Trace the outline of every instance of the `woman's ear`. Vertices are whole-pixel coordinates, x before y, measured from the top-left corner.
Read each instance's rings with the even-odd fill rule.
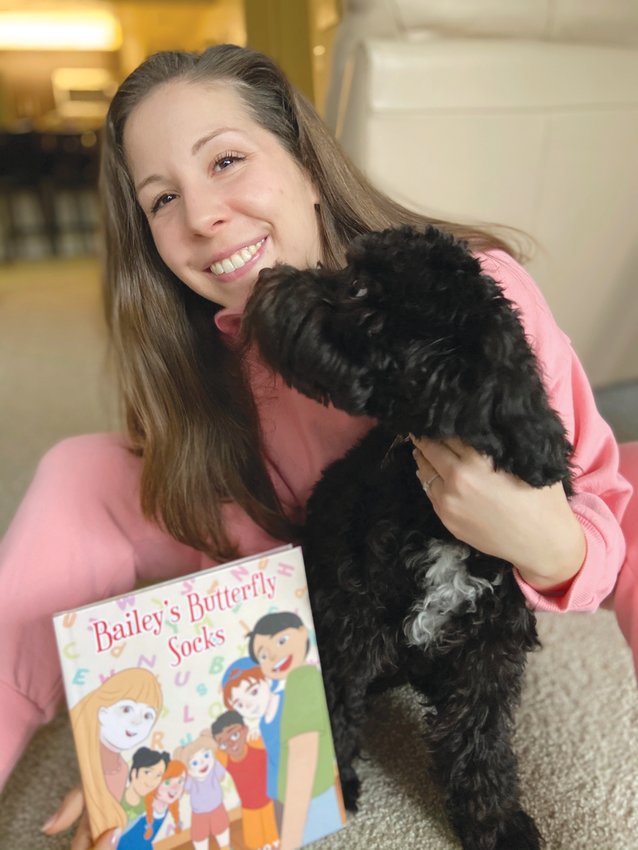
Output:
[[[320,205],[322,199],[320,190],[313,179],[312,179],[308,173],[307,177],[310,185],[311,198],[314,204],[315,210],[318,213]]]

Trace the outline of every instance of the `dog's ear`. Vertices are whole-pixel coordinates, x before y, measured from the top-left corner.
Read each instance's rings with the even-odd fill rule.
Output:
[[[357,333],[357,325],[338,308],[349,281],[346,272],[331,272],[321,269],[300,270],[284,265],[262,270],[246,305],[242,319],[244,345],[255,344],[265,362],[283,377],[285,382],[307,396],[325,404],[329,402],[354,415],[363,415],[372,389],[372,379],[361,344],[365,332]]]
[[[393,286],[396,276],[405,265],[405,257],[413,254],[415,246],[419,247],[421,236],[414,228],[404,227],[362,234],[351,242],[346,253],[346,257],[352,278],[364,278],[373,282],[386,289]]]
[[[481,276],[481,268],[479,262],[470,252],[467,246],[452,235],[433,226],[427,226],[423,231],[407,225],[401,227],[361,235],[353,240],[347,252],[347,258],[352,278],[360,281],[371,296],[376,295],[403,305],[410,310],[411,303],[418,304],[420,310],[429,296],[445,301],[454,296],[454,289],[461,285],[467,286],[469,281],[477,282]]]

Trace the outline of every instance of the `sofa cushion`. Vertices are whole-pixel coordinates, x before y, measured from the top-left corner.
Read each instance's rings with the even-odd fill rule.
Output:
[[[384,16],[391,31],[396,28],[403,38],[414,39],[428,38],[434,35],[476,37],[504,37],[588,43],[638,44],[638,4],[633,0],[520,0],[408,0],[347,0],[344,4],[344,16],[354,12],[360,20],[368,14],[377,22]],[[377,27],[373,25],[374,33],[362,31],[359,35],[380,34]]]

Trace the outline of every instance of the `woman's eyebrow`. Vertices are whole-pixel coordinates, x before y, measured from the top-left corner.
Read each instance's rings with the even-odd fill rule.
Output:
[[[210,141],[222,134],[230,132],[241,132],[232,127],[222,127],[214,130],[197,140],[193,145],[191,149],[191,155],[194,156]],[[137,194],[150,183],[157,182],[161,182],[162,176],[153,173],[141,181],[135,188]]]
[[[191,153],[194,157],[203,146],[213,139],[222,134],[230,132],[238,132],[235,128],[227,127],[222,127],[216,129],[197,140],[192,147]]]
[[[149,184],[155,182],[161,182],[162,179],[160,175],[152,174],[154,175],[150,175],[141,181],[135,188],[136,193],[138,197],[142,190]]]

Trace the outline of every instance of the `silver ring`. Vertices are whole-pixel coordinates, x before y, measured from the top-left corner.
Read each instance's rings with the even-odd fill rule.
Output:
[[[436,474],[422,485],[425,493],[429,495],[429,492],[433,482],[441,477],[440,473],[436,473]]]

